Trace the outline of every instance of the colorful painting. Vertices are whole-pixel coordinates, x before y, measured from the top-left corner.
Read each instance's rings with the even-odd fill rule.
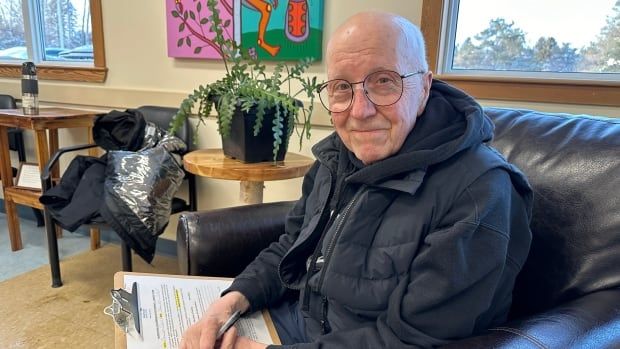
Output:
[[[320,61],[322,55],[323,13],[323,0],[219,0],[218,5],[219,13],[223,23],[229,21],[230,25],[224,30],[224,36],[234,39],[258,58],[268,60],[297,60],[308,56]],[[209,11],[206,7],[206,0],[166,0],[168,57],[220,59],[222,54],[212,40],[214,35],[210,32]]]

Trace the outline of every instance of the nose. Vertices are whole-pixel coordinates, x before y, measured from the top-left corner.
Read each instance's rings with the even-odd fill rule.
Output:
[[[372,116],[376,113],[376,108],[374,104],[369,99],[364,89],[362,84],[358,84],[353,86],[353,98],[352,103],[350,109],[349,116],[362,119]]]

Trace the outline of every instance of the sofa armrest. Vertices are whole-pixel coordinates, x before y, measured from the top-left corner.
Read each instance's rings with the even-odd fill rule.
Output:
[[[578,348],[617,348],[620,344],[620,289],[611,289],[609,290],[599,291],[586,295],[545,312],[520,319],[490,330],[487,334],[456,341],[442,348],[494,348],[498,349],[519,348],[551,349]]]
[[[266,247],[283,233],[286,215],[295,202],[289,201],[232,207],[207,211],[191,212],[185,212],[180,215],[177,231],[177,253],[180,273],[190,275],[217,276],[233,277],[237,275]]]

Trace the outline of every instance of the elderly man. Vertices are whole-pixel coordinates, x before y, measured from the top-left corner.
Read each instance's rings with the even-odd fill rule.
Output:
[[[514,282],[527,256],[531,239],[529,224],[532,193],[524,176],[484,142],[491,140],[493,127],[481,108],[470,96],[442,82],[433,80],[425,59],[424,43],[419,29],[402,17],[385,13],[367,12],[350,17],[330,38],[326,55],[328,81],[319,88],[322,103],[330,111],[336,132],[312,147],[317,161],[305,177],[301,198],[287,217],[286,232],[239,275],[222,297],[209,308],[201,320],[186,331],[181,348],[264,348],[264,345],[236,335],[236,330],[230,329],[218,343],[215,336],[218,329],[234,311],[249,312],[269,307],[285,348],[410,348],[439,346],[455,339],[470,336],[506,321]]]

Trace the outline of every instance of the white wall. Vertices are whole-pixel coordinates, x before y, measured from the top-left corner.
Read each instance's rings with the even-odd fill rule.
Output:
[[[199,84],[215,80],[223,74],[222,63],[189,59],[175,59],[167,57],[166,43],[165,6],[164,1],[142,0],[104,0],[102,5],[106,58],[109,73],[105,83],[40,82],[40,97],[43,105],[63,105],[104,111],[150,104],[169,106],[178,106],[184,97]],[[355,12],[371,9],[377,9],[398,13],[416,23],[420,24],[422,0],[354,0],[350,1],[326,0],[324,16],[324,46],[330,34],[342,21]],[[239,183],[230,181],[202,179],[198,182],[199,196],[199,208],[204,209],[240,205],[238,197]],[[619,108],[543,104],[511,103],[481,101],[485,104],[499,106],[515,106],[552,111],[620,116]],[[267,182],[264,194],[265,202],[296,199],[300,194],[301,178],[285,181]],[[333,131],[330,126],[313,127],[312,139],[304,144],[302,150],[297,149],[298,139],[292,139],[290,151],[310,155],[310,146]],[[197,146],[201,148],[222,146],[215,130],[215,122],[210,119],[206,128],[202,128]],[[67,132],[60,130],[60,146],[81,143],[86,140],[83,130]],[[16,79],[0,79],[0,92],[20,96],[20,81]],[[315,119],[321,124],[329,125],[327,113],[317,103]],[[325,79],[323,63],[319,62],[309,70],[309,74],[318,75],[319,80]],[[28,133],[26,137],[29,160],[34,158],[32,134]],[[175,220],[174,216],[164,237],[174,239]]]

